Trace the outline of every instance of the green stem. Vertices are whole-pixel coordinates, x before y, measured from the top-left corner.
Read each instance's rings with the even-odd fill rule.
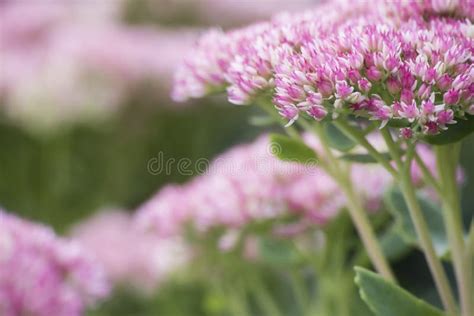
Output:
[[[225,298],[228,303],[226,306],[226,312],[230,313],[230,315],[237,316],[249,316],[251,315],[248,310],[246,302],[245,292],[241,283],[237,284],[233,283],[233,287],[231,288],[225,285],[230,282],[227,280],[223,280],[221,277],[211,279],[211,284],[214,290],[218,293],[223,294]]]
[[[245,293],[240,293],[244,291],[243,290],[243,289],[238,290],[234,289],[228,291],[229,299],[229,306],[231,310],[231,313],[235,316],[250,316],[251,314],[249,312],[247,307]]]
[[[456,305],[449,282],[441,262],[437,256],[432,242],[430,233],[416,196],[416,190],[412,182],[411,173],[411,165],[415,150],[413,145],[411,145],[407,151],[405,165],[400,175],[399,182],[404,197],[406,202],[418,237],[429,267],[442,301],[449,315],[456,315]]]
[[[300,308],[301,315],[306,315],[307,313],[309,302],[310,300],[308,296],[308,290],[306,286],[305,281],[303,277],[299,275],[299,271],[290,271],[290,280],[295,299]]]
[[[474,292],[472,288],[472,287],[474,283],[474,220],[472,220],[471,223],[469,232],[467,240],[465,245],[466,247],[466,260],[469,273],[470,273],[467,279],[469,279],[471,283],[471,300],[474,301]]]
[[[342,179],[342,175],[340,174],[339,183],[347,199],[347,207],[350,215],[363,242],[369,257],[379,273],[389,281],[396,282],[395,277],[384,255],[380,245],[367,217],[366,212],[362,206],[360,200],[354,190],[348,179]]]
[[[399,153],[399,147],[394,141],[390,132],[387,128],[385,128],[380,131],[387,145],[390,155],[395,162],[399,170],[402,170],[403,166],[402,160]]]
[[[456,310],[456,305],[448,279],[442,265],[435,252],[429,231],[416,196],[416,192],[411,179],[411,162],[415,153],[414,147],[412,145],[407,154],[407,160],[403,166],[398,147],[391,137],[390,132],[386,129],[381,131],[389,149],[390,154],[395,161],[401,172],[400,174],[392,167],[386,158],[382,155],[369,143],[361,132],[347,124],[346,122],[338,121],[337,126],[348,136],[361,145],[380,163],[391,173],[393,177],[400,185],[410,213],[416,231],[439,293],[445,307],[450,314],[454,314]]]
[[[422,173],[425,182],[432,186],[440,197],[442,196],[441,188],[437,181],[419,155],[415,152],[414,158],[420,169]]]
[[[264,315],[284,316],[270,294],[265,287],[259,276],[255,276],[255,281],[254,279],[251,285],[251,288],[254,294],[255,299]]]
[[[329,163],[321,164],[321,167],[332,176],[341,186],[348,199],[348,211],[361,238],[366,248],[368,254],[374,266],[379,273],[388,280],[396,282],[394,275],[384,255],[365,211],[355,192],[350,179],[350,175],[338,165],[339,161],[334,158],[327,141],[326,136],[321,128],[312,129],[303,120],[299,120],[304,128],[316,133],[320,137],[327,159],[330,159]],[[393,174],[397,174],[395,170],[383,156],[377,152],[359,131],[356,130],[352,131],[350,125],[340,122],[340,129],[347,134],[350,138],[363,142],[366,148],[370,148],[368,152],[378,157],[383,160],[382,164]],[[269,108],[264,102],[260,102],[260,107],[266,111],[271,117],[275,117],[275,111]],[[292,137],[297,138],[301,138],[298,132],[292,126],[285,131]]]
[[[313,131],[318,135],[324,151],[324,155],[329,161],[327,170],[338,183],[346,196],[347,200],[348,200],[347,207],[349,214],[366,248],[368,254],[374,266],[379,273],[389,281],[396,282],[395,277],[386,259],[365,211],[359,198],[355,191],[350,178],[350,172],[346,172],[342,167],[342,163],[333,156],[332,151],[328,143],[327,136],[319,124]],[[306,129],[310,128],[306,124],[302,126]]]
[[[342,120],[337,120],[333,122],[345,135],[365,148],[371,156],[379,162],[392,176],[397,177],[397,172],[386,158],[381,154],[368,142],[363,133],[359,130],[351,126],[346,122]]]
[[[472,316],[474,312],[472,305],[472,286],[470,278],[469,264],[465,250],[464,232],[462,220],[462,215],[460,203],[460,196],[456,176],[460,150],[460,143],[450,144],[451,145],[436,146],[435,149],[438,171],[440,179],[442,195],[440,197],[442,200],[444,220],[445,224],[451,251],[451,255],[454,267],[460,297],[462,316]]]

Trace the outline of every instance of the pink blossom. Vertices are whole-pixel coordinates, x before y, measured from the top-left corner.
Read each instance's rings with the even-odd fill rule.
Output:
[[[119,21],[121,0],[104,3],[92,3],[80,1],[65,2],[57,1],[23,1],[13,0],[0,3],[0,58],[1,62],[0,81],[0,97],[2,101],[3,110],[10,119],[35,131],[41,131],[67,126],[71,123],[97,121],[110,116],[117,112],[133,89],[146,80],[156,82],[161,91],[169,85],[172,72],[194,39],[196,32],[188,30],[180,31],[171,31],[134,26],[128,26]]]
[[[209,74],[200,64],[203,60],[214,69],[222,65],[218,70],[220,76],[219,86],[230,87],[229,91],[239,90],[239,98],[230,98],[235,103],[251,103],[262,93],[270,93],[278,111],[292,123],[299,118],[297,111],[306,111],[317,120],[329,115],[334,119],[351,111],[356,115],[380,121],[382,127],[392,119],[400,120],[409,125],[414,136],[425,133],[435,134],[447,128],[456,121],[438,117],[440,110],[433,111],[428,119],[421,108],[424,101],[430,99],[433,93],[443,94],[443,102],[438,98],[432,100],[436,108],[443,105],[454,113],[454,118],[463,117],[472,103],[474,92],[474,72],[472,63],[474,44],[471,33],[473,12],[473,2],[467,0],[407,1],[389,1],[379,0],[370,4],[366,1],[353,1],[349,3],[341,0],[322,5],[312,10],[298,14],[278,15],[268,22],[255,24],[245,28],[220,34],[219,39],[204,49],[197,49],[177,74],[176,78],[175,91],[180,91],[181,99],[196,96],[180,82],[184,80],[192,80],[207,89],[201,90],[202,94],[214,90],[215,85],[203,75],[195,76],[195,72]],[[310,94],[322,95],[322,100],[316,104],[312,103]]]
[[[409,139],[413,137],[413,132],[411,128],[402,128],[400,131],[400,136],[405,139]]]
[[[103,211],[76,225],[72,231],[72,237],[85,249],[95,256],[102,265],[109,280],[115,285],[122,285],[131,286],[147,293],[156,288],[160,283],[165,281],[174,272],[185,264],[188,254],[184,243],[177,238],[159,238],[155,235],[143,231],[134,225],[131,215],[118,211]]]
[[[0,210],[0,314],[6,316],[18,316],[22,315],[43,316],[55,315],[60,316],[82,316],[86,309],[108,294],[108,287],[101,266],[86,253],[77,243],[57,237],[52,230],[44,226],[26,221]]]
[[[398,112],[400,116],[400,117],[405,118],[410,122],[412,122],[419,116],[419,112],[418,107],[415,101],[414,100],[409,104],[405,104],[403,101],[401,104],[401,108]]]
[[[222,241],[222,246],[226,249],[233,246],[240,231],[248,225],[295,215],[295,224],[304,222],[318,225],[323,226],[336,216],[345,207],[346,199],[338,184],[317,165],[317,161],[308,161],[304,164],[289,162],[281,162],[273,154],[285,149],[276,144],[270,143],[268,136],[262,136],[252,144],[240,145],[217,157],[209,166],[205,173],[182,185],[165,187],[139,209],[137,215],[137,220],[142,227],[152,230],[163,236],[178,235],[190,227],[200,234],[218,227],[230,232]],[[354,164],[350,172],[357,191],[368,210],[373,211],[380,209],[383,194],[393,183],[391,175],[380,166],[373,164]],[[321,146],[316,138],[309,135],[304,135],[307,144],[319,151]],[[418,185],[422,185],[417,167],[414,167],[414,179]],[[429,150],[424,159],[434,162],[434,156]],[[379,146],[382,142],[380,138],[371,137],[371,141]],[[273,227],[278,231],[287,229]],[[360,182],[365,185],[356,185]]]

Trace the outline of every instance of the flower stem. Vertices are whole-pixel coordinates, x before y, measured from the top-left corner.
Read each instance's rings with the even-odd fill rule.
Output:
[[[440,198],[442,195],[441,188],[437,181],[419,155],[415,152],[414,158],[420,169],[422,173],[425,182],[432,186]]]
[[[260,277],[256,276],[251,285],[252,290],[254,294],[254,297],[257,303],[264,315],[284,316],[277,304],[272,297],[264,285]]]
[[[337,181],[347,198],[347,208],[353,222],[366,248],[368,255],[377,271],[389,281],[396,282],[395,277],[385,257],[369,220],[360,200],[355,191],[350,178],[350,173],[346,172],[341,166],[339,161],[334,157],[328,143],[327,136],[319,124],[318,125],[312,130],[317,134],[322,144],[325,156],[329,158],[331,163],[327,165],[326,171]],[[304,124],[303,127],[308,130],[308,125]]]
[[[451,145],[436,146],[435,149],[438,171],[440,179],[442,195],[443,214],[455,272],[461,304],[462,316],[473,316],[472,297],[472,280],[468,277],[470,276],[468,256],[465,248],[463,224],[462,223],[462,214],[460,204],[460,196],[456,178],[456,174],[460,150],[460,143],[450,144]]]
[[[400,172],[396,171],[385,157],[378,152],[366,139],[365,135],[345,122],[338,120],[335,124],[349,137],[364,147],[368,152],[375,159],[390,172],[394,179],[398,182],[401,187],[403,195],[407,203],[408,208],[423,250],[436,285],[444,306],[450,314],[454,314],[456,310],[456,305],[449,282],[443,267],[435,252],[427,225],[416,197],[416,192],[411,179],[411,162],[415,153],[413,146],[410,150],[410,154],[407,153],[407,160],[404,167],[399,152],[399,148],[393,140],[388,129],[383,129],[381,132],[386,142],[392,157],[395,161]]]
[[[341,120],[337,120],[333,122],[345,135],[365,148],[371,156],[379,162],[393,177],[397,177],[397,172],[386,158],[381,154],[368,142],[363,133],[359,130],[351,126],[346,122]]]
[[[289,278],[294,296],[296,302],[300,309],[301,315],[307,315],[307,312],[310,300],[308,296],[308,288],[306,287],[305,280],[303,276],[299,275],[300,271],[290,271]]]
[[[397,165],[400,173],[394,178],[399,184],[408,207],[410,215],[415,227],[415,229],[428,264],[444,306],[450,314],[454,314],[456,310],[456,304],[449,282],[442,264],[435,251],[427,224],[416,196],[416,190],[413,184],[411,173],[411,168],[412,162],[416,154],[415,145],[410,144],[405,157],[406,161],[403,164],[399,151],[399,146],[395,143],[389,130],[386,128],[380,131],[387,145],[390,154]]]
[[[363,208],[355,192],[351,183],[340,177],[339,179],[339,183],[347,198],[348,203],[347,207],[350,215],[363,242],[371,260],[378,272],[389,281],[396,282],[395,277],[384,255],[380,245],[367,217],[366,211]]]
[[[313,129],[305,120],[298,120],[307,131],[315,132],[320,139],[326,156],[331,163],[322,163],[321,166],[327,172],[337,181],[346,195],[348,200],[348,211],[361,238],[366,248],[368,254],[374,266],[379,273],[389,281],[396,282],[395,277],[385,257],[365,211],[354,190],[349,175],[338,165],[339,161],[335,159],[328,144],[326,135],[319,125]],[[287,133],[292,137],[297,138],[301,138],[298,132],[292,127],[286,129]],[[274,118],[275,111],[269,109],[267,105],[263,102],[259,102],[260,107],[266,111],[270,115]],[[391,169],[391,172],[396,173],[392,166],[387,162],[385,167]],[[366,140],[362,137],[368,146],[372,146]],[[378,154],[377,150],[373,149],[373,154]],[[353,132],[347,131],[350,135]],[[382,158],[383,156],[379,154]]]
[[[407,159],[405,169],[402,174],[401,181],[399,181],[403,195],[405,199],[418,237],[425,256],[432,274],[443,304],[450,315],[454,315],[456,312],[456,306],[453,294],[447,277],[441,262],[437,256],[432,242],[430,233],[416,196],[415,189],[412,182],[410,170],[410,153],[407,153]]]

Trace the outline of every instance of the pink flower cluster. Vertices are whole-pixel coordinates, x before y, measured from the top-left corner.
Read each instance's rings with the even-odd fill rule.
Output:
[[[46,129],[70,123],[96,121],[115,113],[136,86],[146,80],[155,82],[161,93],[169,87],[174,68],[195,37],[195,31],[155,29],[144,26],[130,26],[119,20],[120,0],[104,3],[48,1],[26,1],[10,0],[0,2],[0,101],[6,114],[14,120],[36,129]]]
[[[109,280],[116,286],[132,286],[136,289],[146,294],[151,292],[169,277],[174,272],[185,264],[189,254],[183,242],[176,238],[159,238],[154,234],[148,234],[134,225],[130,214],[119,211],[103,211],[84,221],[75,226],[72,231],[72,237],[85,249],[95,256],[102,265]]]
[[[246,28],[225,33],[214,30],[204,36],[193,53],[177,71],[173,96],[178,101],[193,97],[200,97],[209,92],[226,88],[230,102],[237,104],[248,104],[260,96],[270,94],[279,113],[292,123],[302,114],[319,121],[328,117],[335,119],[340,115],[353,114],[382,122],[382,128],[388,121],[395,120],[405,126],[400,132],[407,139],[417,133],[435,134],[469,114],[474,114],[474,67],[472,63],[474,48],[472,17],[474,13],[473,1],[438,0],[428,1],[387,1],[379,0],[374,3],[367,1],[337,1],[301,14],[277,16],[269,22],[252,25]]]
[[[0,314],[4,316],[20,316],[24,315],[37,316],[81,316],[87,308],[108,294],[108,286],[101,267],[85,253],[76,243],[56,237],[53,231],[46,227],[26,221],[0,210]]]
[[[296,227],[308,227],[310,223],[324,225],[340,212],[346,203],[345,196],[333,179],[317,166],[318,161],[309,161],[305,164],[281,161],[272,155],[281,149],[278,145],[270,143],[268,136],[263,136],[253,143],[236,147],[218,157],[210,164],[206,173],[183,185],[173,185],[164,188],[154,197],[139,208],[137,218],[139,225],[153,230],[164,236],[180,234],[189,225],[199,232],[205,232],[214,227],[224,227],[231,231],[240,229],[249,224],[267,220],[280,219],[290,216],[296,216]],[[351,169],[352,179],[367,209],[372,212],[380,209],[383,194],[393,183],[390,174],[377,164],[354,164]],[[430,169],[434,172],[434,156],[428,149],[420,147],[419,152],[428,164]],[[413,179],[419,185],[423,185],[419,169],[413,165]],[[314,148],[321,147],[314,137],[306,136],[308,144]],[[286,231],[284,227],[274,227],[275,230]]]

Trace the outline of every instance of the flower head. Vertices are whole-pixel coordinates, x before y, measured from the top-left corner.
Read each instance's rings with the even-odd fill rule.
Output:
[[[253,143],[238,146],[216,158],[205,173],[186,184],[167,187],[139,208],[137,216],[138,223],[143,227],[153,230],[161,235],[170,236],[181,233],[187,228],[192,227],[196,232],[205,233],[214,228],[223,228],[234,233],[228,236],[236,236],[235,232],[252,224],[289,217],[294,217],[297,223],[312,223],[318,226],[323,226],[337,216],[346,204],[346,197],[335,181],[319,167],[317,161],[308,161],[304,164],[280,161],[273,155],[284,149],[277,144],[271,143],[268,136],[262,136]],[[357,191],[369,212],[380,210],[383,194],[393,183],[391,175],[380,166],[373,164],[354,164],[351,169],[351,176],[354,183],[365,183],[357,187]],[[305,140],[310,147],[320,151],[321,146],[316,138],[305,134]],[[423,186],[419,169],[414,163],[412,172],[416,185]],[[426,148],[423,158],[427,161],[434,161],[434,155]],[[380,139],[372,137],[370,141],[380,145]]]
[[[36,316],[48,316],[52,315],[65,316],[82,316],[86,308],[108,294],[108,288],[102,268],[83,251],[77,243],[56,237],[49,228],[23,220],[0,210],[0,314],[7,316],[29,315]]]
[[[184,264],[187,257],[186,246],[177,238],[159,238],[154,234],[147,233],[135,226],[131,216],[125,212],[115,211],[103,211],[74,227],[72,231],[72,237],[85,249],[95,256],[102,265],[109,280],[115,285],[133,286],[138,290],[149,293],[169,277],[175,271]]]
[[[195,72],[209,74],[200,64],[202,59],[214,69],[219,66],[219,86],[226,87],[230,94],[230,102],[246,105],[263,93],[272,95],[274,104],[281,115],[291,123],[305,114],[319,121],[327,117],[335,119],[347,113],[381,122],[381,128],[390,121],[399,121],[405,125],[404,135],[435,134],[447,128],[468,113],[474,97],[474,67],[472,63],[474,48],[472,33],[473,4],[470,0],[379,1],[375,4],[370,4],[366,1],[355,1],[349,5],[343,1],[337,1],[301,14],[278,16],[266,23],[261,23],[242,29],[220,34],[219,41],[214,41],[213,47],[193,54],[177,74],[175,91],[180,91],[180,98],[193,97],[192,91],[181,84],[183,80],[192,80],[207,89],[201,89],[201,94],[213,90],[214,84],[203,75],[196,76]],[[426,116],[427,100],[431,101],[435,109]],[[223,59],[219,58],[223,53],[227,56]]]
[[[173,31],[126,25],[119,21],[119,11],[123,1],[119,0],[109,3],[60,2],[20,1],[0,1],[0,58],[1,62],[0,87],[1,110],[11,119],[35,132],[42,131],[56,130],[60,127],[69,126],[73,123],[96,122],[115,114],[137,86],[147,80],[159,81],[156,87],[168,86],[174,66],[191,44],[195,34],[189,31]]]

